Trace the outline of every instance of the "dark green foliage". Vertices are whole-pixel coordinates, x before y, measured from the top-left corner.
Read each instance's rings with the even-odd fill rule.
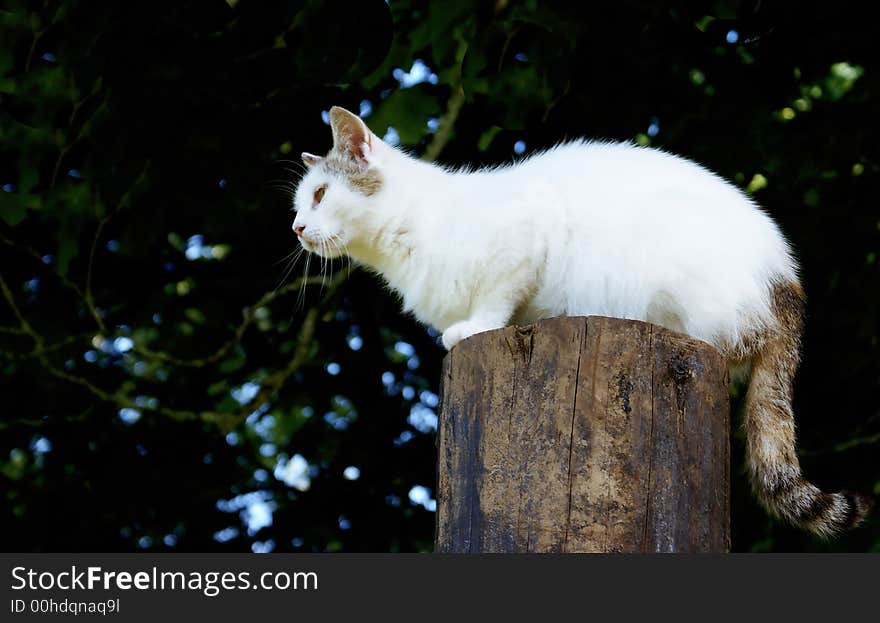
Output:
[[[806,475],[825,488],[880,488],[878,400],[880,393],[878,256],[880,240],[877,98],[880,76],[870,13],[858,3],[822,2],[809,4],[650,2],[282,2],[184,1],[176,3],[6,0],[0,10],[0,407],[0,516],[3,550],[429,550],[434,533],[429,496],[436,475],[432,419],[442,351],[425,329],[399,314],[397,303],[374,278],[337,262],[323,284],[315,262],[302,304],[297,306],[302,259],[288,276],[284,259],[294,248],[288,192],[299,173],[298,153],[328,149],[331,135],[320,114],[334,104],[365,112],[369,125],[382,136],[392,126],[404,146],[454,165],[508,163],[519,140],[527,153],[575,136],[631,140],[688,155],[742,186],[781,223],[802,260],[809,303],[804,363],[795,395]],[[742,472],[734,468],[733,545],[736,550],[880,550],[879,520],[838,540],[823,544],[769,520],[748,494]],[[403,86],[416,58],[429,68],[418,84]],[[247,527],[269,510],[273,523],[249,535]],[[346,467],[358,467],[359,478],[345,478]]]

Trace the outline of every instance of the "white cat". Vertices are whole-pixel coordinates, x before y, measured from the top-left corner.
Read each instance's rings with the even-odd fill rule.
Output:
[[[403,299],[404,308],[422,322],[440,329],[447,349],[475,333],[549,317],[598,315],[649,321],[708,342],[720,350],[732,364],[750,366],[751,377],[745,412],[750,474],[755,493],[771,513],[824,536],[857,525],[869,511],[872,499],[855,493],[824,494],[802,477],[796,453],[790,386],[798,363],[804,299],[791,250],[774,222],[741,191],[695,163],[658,150],[617,143],[571,142],[535,155],[515,165],[483,170],[452,170],[417,160],[381,141],[356,115],[336,106],[330,112],[334,146],[325,157],[303,153],[308,170],[296,190],[294,229],[305,249],[329,258],[344,254],[380,274]]]

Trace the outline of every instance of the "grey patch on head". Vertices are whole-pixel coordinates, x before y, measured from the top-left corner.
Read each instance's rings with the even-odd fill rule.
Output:
[[[355,190],[367,196],[372,196],[380,191],[384,181],[377,171],[371,168],[365,168],[354,160],[346,153],[333,149],[321,160],[320,165],[329,171],[344,177]]]

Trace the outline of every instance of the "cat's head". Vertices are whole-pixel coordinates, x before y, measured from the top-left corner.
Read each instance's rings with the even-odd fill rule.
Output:
[[[293,230],[306,250],[328,258],[346,254],[349,248],[363,242],[363,238],[369,234],[371,220],[377,207],[377,197],[383,189],[384,181],[380,170],[383,160],[393,157],[393,149],[370,131],[359,117],[340,107],[332,107],[329,113],[334,145],[323,158],[306,152],[301,155],[307,170],[297,187],[294,197],[295,216]]]

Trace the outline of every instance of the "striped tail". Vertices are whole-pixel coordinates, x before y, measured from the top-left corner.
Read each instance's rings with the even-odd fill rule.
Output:
[[[856,526],[867,516],[873,505],[873,498],[862,494],[849,492],[829,493],[822,492],[803,477],[795,448],[795,427],[791,401],[792,381],[800,359],[800,338],[803,322],[803,291],[797,283],[777,283],[773,290],[773,310],[779,325],[756,345],[756,351],[752,358],[751,380],[746,398],[744,423],[747,439],[747,460],[753,490],[761,502],[771,514],[822,537],[827,537]]]

